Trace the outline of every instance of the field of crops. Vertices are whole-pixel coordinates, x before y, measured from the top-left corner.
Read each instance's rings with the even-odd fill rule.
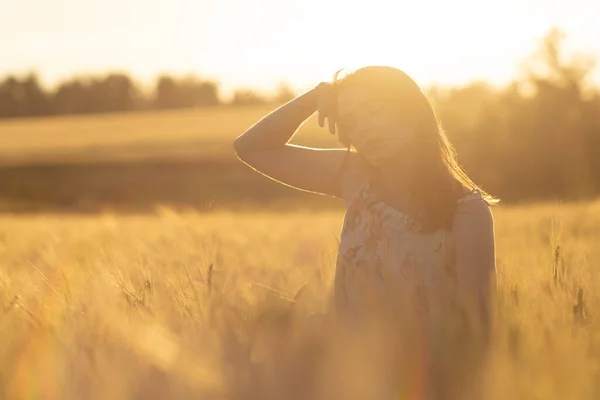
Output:
[[[179,157],[230,159],[233,155],[231,145],[234,139],[276,106],[223,107],[155,112],[146,112],[115,114],[104,114],[96,116],[74,116],[0,121],[0,165],[6,164],[52,162],[80,162],[133,161],[150,158]],[[306,122],[299,137],[299,143],[306,143],[336,146],[335,140],[323,129],[319,129],[315,119]]]
[[[0,398],[13,399],[349,399],[386,398],[382,366],[387,350],[374,347],[381,339],[365,341],[369,334],[349,339],[325,318],[342,215],[339,203],[332,200],[329,208],[308,207],[311,202],[322,204],[328,199],[282,187],[249,170],[235,159],[231,146],[233,139],[267,112],[268,108],[224,108],[144,114],[19,120],[0,122],[0,264]],[[482,377],[486,399],[596,399],[600,397],[600,329],[598,325],[600,247],[600,202],[573,204],[544,204],[495,207],[497,244],[498,284],[491,355]],[[418,399],[423,392],[423,378],[408,351],[396,377],[407,399]],[[443,336],[428,345],[449,371],[459,364],[463,357]],[[296,142],[335,146],[334,140],[308,120]],[[229,206],[253,200],[258,206],[251,211]],[[276,208],[271,201],[289,201],[302,207]],[[199,213],[197,205],[209,205]]]
[[[365,347],[340,343],[329,335],[337,334],[306,316],[324,311],[330,288],[336,243],[342,216],[339,212],[307,213],[177,213],[164,208],[152,216],[122,216],[110,213],[86,217],[45,215],[0,217],[0,389],[1,399],[252,398],[371,398],[378,393],[366,377],[378,367],[373,354],[357,351]],[[600,394],[600,330],[597,324],[600,251],[600,203],[568,206],[546,205],[496,210],[499,295],[497,300],[493,352],[487,375],[487,399],[596,399]]]
[[[120,212],[152,212],[156,205],[163,205],[173,208],[191,208],[202,210],[217,208],[287,208],[314,204],[316,208],[329,207],[335,203],[328,199],[306,195],[264,179],[236,159],[232,144],[234,139],[276,106],[226,108],[225,107],[157,112],[15,120],[0,121],[0,212],[74,212],[93,213],[109,210]],[[337,147],[336,139],[320,128],[314,118],[304,124],[294,141],[299,144]]]

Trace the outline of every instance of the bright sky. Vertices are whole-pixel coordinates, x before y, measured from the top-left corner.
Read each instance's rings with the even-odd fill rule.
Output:
[[[537,41],[554,25],[566,30],[568,47],[600,56],[600,0],[412,0],[138,0],[0,0],[0,75],[36,70],[48,86],[75,73],[99,73],[117,69],[129,72],[141,81],[149,82],[160,72],[186,73],[193,72],[219,81],[226,88],[243,86],[267,89],[284,80],[299,88],[307,87],[329,78],[338,68],[380,64],[393,65],[405,70],[421,84],[438,83],[460,84],[479,77],[499,84],[514,76],[521,61],[535,49]]]

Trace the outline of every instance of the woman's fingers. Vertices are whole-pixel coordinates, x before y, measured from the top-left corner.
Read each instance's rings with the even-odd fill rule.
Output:
[[[329,130],[331,134],[335,134],[336,129],[335,125],[335,121],[329,115],[328,119],[329,125]]]
[[[330,91],[331,87],[328,83],[321,83],[319,86],[320,91],[320,95],[318,103],[318,123],[320,127],[325,127],[325,120],[329,121],[328,122],[328,129],[331,134],[335,134],[335,122],[331,116],[332,112],[331,108],[332,94]]]
[[[321,96],[318,103],[318,123],[320,127],[324,127],[325,119],[326,119],[325,106],[323,96]]]

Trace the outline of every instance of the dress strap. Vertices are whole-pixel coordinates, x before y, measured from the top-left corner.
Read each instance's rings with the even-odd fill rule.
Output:
[[[460,198],[458,199],[457,203],[462,203],[467,201],[479,199],[484,201],[489,204],[489,203],[483,196],[480,190],[478,189],[474,189],[468,193]]]

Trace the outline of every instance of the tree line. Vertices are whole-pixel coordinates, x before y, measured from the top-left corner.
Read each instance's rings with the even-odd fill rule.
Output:
[[[215,82],[190,75],[181,77],[162,75],[158,77],[150,91],[144,91],[136,81],[125,73],[109,73],[104,76],[76,77],[60,82],[54,89],[48,90],[42,86],[36,74],[32,73],[22,77],[9,75],[0,81],[0,118],[18,118],[39,116],[117,112],[124,112],[140,110],[167,109],[214,106],[223,104],[240,105],[254,105],[285,101],[293,97],[293,92],[283,84],[275,96],[269,96],[246,89],[239,89],[234,92],[232,99],[226,102],[222,100],[219,91],[219,85]]]
[[[494,87],[483,82],[476,82],[455,88],[432,87],[428,91],[445,130],[456,148],[461,162],[475,181],[482,184],[484,188],[506,200],[556,197],[566,199],[588,198],[600,194],[600,90],[590,82],[595,63],[592,58],[580,55],[567,58],[564,52],[562,31],[552,30],[526,65],[523,75],[503,87]],[[0,83],[0,118],[64,114],[73,114],[211,106],[222,104],[244,105],[265,103],[271,101],[284,102],[295,94],[283,86],[275,99],[251,91],[239,90],[228,103],[220,99],[218,84],[195,77],[180,77],[162,76],[157,79],[152,91],[145,93],[126,74],[110,74],[102,78],[72,79],[61,83],[51,92],[41,87],[35,75],[30,75],[20,79],[8,77]]]
[[[484,83],[474,83],[464,87],[445,90],[439,89],[432,92],[440,118],[459,155],[459,159],[474,180],[483,184],[484,188],[506,200],[553,199],[578,200],[597,196],[600,192],[600,93],[591,81],[596,61],[591,57],[579,54],[568,58],[563,49],[564,33],[554,29],[547,36],[538,50],[525,65],[523,76],[502,88],[494,88]]]

